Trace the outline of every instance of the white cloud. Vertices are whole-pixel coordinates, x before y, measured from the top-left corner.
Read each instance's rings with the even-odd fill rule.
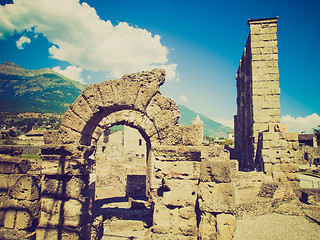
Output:
[[[176,74],[176,69],[178,65],[176,64],[172,64],[168,65],[165,65],[157,66],[157,68],[160,68],[165,70],[166,72],[166,79],[170,81],[171,80],[181,81],[180,80],[180,79],[177,73]],[[150,69],[148,70],[153,70],[151,69]]]
[[[25,45],[30,43],[31,41],[28,37],[22,36],[21,36],[17,42],[16,40],[16,44],[19,49],[24,49]]]
[[[84,84],[84,81],[81,75],[82,69],[82,68],[74,66],[69,66],[65,68],[67,69],[62,70],[60,66],[58,66],[53,68],[52,69],[52,70],[65,76],[72,80],[77,81]]]
[[[52,57],[56,59],[69,62],[72,65],[81,67],[83,69],[97,71],[108,71],[110,76],[120,78],[124,73],[128,73],[146,70],[150,70],[159,67],[166,68],[168,72],[168,79],[175,79],[176,64],[168,65],[167,55],[169,54],[169,50],[161,44],[159,35],[153,35],[146,30],[131,26],[125,22],[121,22],[117,25],[113,25],[110,21],[105,21],[99,18],[94,8],[92,8],[85,2],[81,4],[77,1],[73,0],[15,0],[13,5],[11,4],[0,7],[0,39],[3,39],[7,36],[13,35],[15,30],[19,33],[25,30],[37,33],[42,33],[50,42],[54,44],[49,50]]]
[[[284,123],[286,123],[288,126],[288,131],[291,132],[296,132],[300,133],[303,132],[307,133],[311,133],[313,132],[313,128],[316,128],[319,124],[320,126],[320,117],[318,114],[314,113],[313,114],[305,117],[306,118],[300,117],[295,118],[289,115],[284,116],[281,118],[281,122]]]
[[[188,98],[183,95],[182,95],[179,97],[180,101],[186,103],[190,101],[187,99]]]

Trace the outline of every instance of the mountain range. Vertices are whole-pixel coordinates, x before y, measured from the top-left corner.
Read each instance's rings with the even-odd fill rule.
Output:
[[[0,112],[40,112],[63,113],[69,106],[81,93],[84,89],[85,85],[67,78],[64,76],[48,68],[37,70],[31,70],[25,69],[11,62],[6,62],[0,65]]]
[[[56,113],[63,114],[81,93],[85,89],[86,85],[72,80],[48,68],[37,70],[28,70],[14,63],[8,61],[0,65],[0,112],[29,112]],[[202,114],[197,113],[180,104],[178,107],[181,116],[178,123],[183,126],[192,124],[198,114],[204,125],[204,135],[212,137],[226,137],[228,131],[232,131],[232,128],[228,127],[216,122]]]

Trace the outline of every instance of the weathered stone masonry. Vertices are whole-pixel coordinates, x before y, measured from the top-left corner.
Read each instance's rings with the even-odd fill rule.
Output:
[[[262,19],[249,20],[250,32],[236,77],[237,81],[237,114],[235,117],[235,149],[240,169],[245,170],[255,170],[263,171],[272,176],[278,181],[287,181],[285,180],[298,181],[294,174],[297,170],[297,166],[294,159],[295,153],[298,147],[298,133],[288,133],[285,125],[280,123],[280,97],[277,40],[277,24],[278,18],[268,18]]]
[[[90,239],[90,228],[93,218],[92,206],[94,199],[94,183],[90,183],[90,174],[94,169],[94,161],[92,157],[98,139],[103,132],[110,127],[117,124],[123,124],[138,129],[147,142],[147,151],[146,194],[154,207],[153,224],[146,239],[231,239],[235,228],[234,205],[234,189],[231,183],[229,155],[219,148],[201,147],[202,125],[198,124],[182,127],[178,125],[179,112],[176,105],[171,99],[163,97],[159,91],[159,86],[164,83],[165,73],[162,69],[152,71],[126,75],[120,79],[114,80],[88,86],[67,111],[63,117],[59,131],[55,131],[45,137],[46,144],[42,149],[42,176],[41,215],[36,233],[37,239]]]
[[[40,176],[27,173],[31,167],[30,163],[26,160],[22,160],[20,156],[23,150],[21,147],[15,147],[1,146],[0,149],[0,239],[35,239],[35,230],[39,222],[40,216]]]
[[[269,124],[280,124],[280,100],[279,96],[280,92],[279,83],[278,58],[277,37],[277,24],[278,18],[249,20],[250,32],[236,77],[237,81],[237,114],[235,118],[235,135],[237,158],[239,162],[239,167],[242,169],[246,168],[251,169],[255,168],[254,159],[257,148],[259,131],[268,129]]]

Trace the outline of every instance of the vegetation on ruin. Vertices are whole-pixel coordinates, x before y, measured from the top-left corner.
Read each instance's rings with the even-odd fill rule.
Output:
[[[39,154],[23,154],[22,153],[21,158],[26,159],[33,159],[40,160],[41,159]]]

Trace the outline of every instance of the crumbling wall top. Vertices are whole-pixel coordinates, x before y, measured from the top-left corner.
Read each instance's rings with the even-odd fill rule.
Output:
[[[253,24],[270,23],[277,23],[277,22],[279,18],[278,15],[277,17],[267,18],[253,19],[249,19],[247,23],[249,25]]]

